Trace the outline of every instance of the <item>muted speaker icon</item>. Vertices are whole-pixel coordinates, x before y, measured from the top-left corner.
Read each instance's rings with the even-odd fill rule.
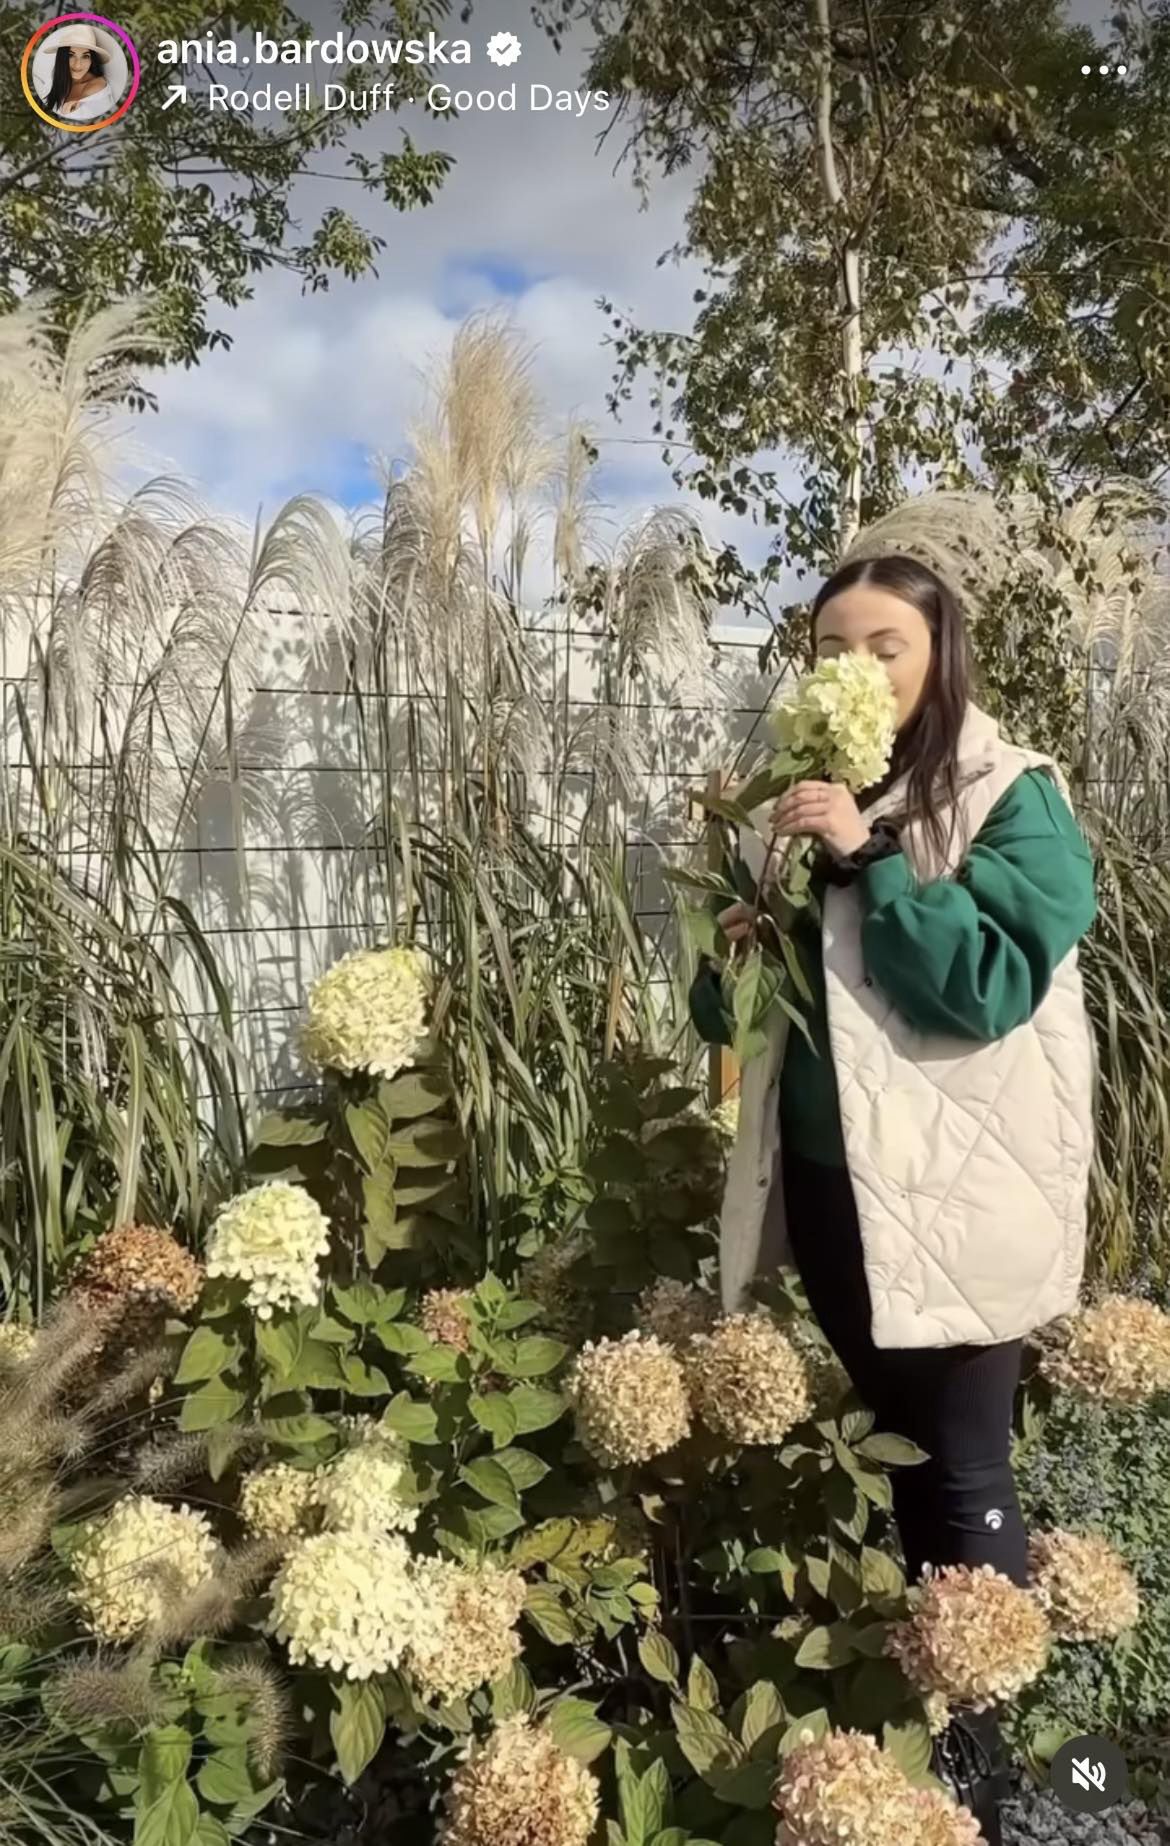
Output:
[[[1078,1813],[1098,1812],[1126,1799],[1128,1794],[1128,1780],[1125,1759],[1120,1749],[1111,1739],[1096,1735],[1083,1735],[1067,1740],[1055,1754],[1050,1765],[1050,1788],[1067,1808]]]

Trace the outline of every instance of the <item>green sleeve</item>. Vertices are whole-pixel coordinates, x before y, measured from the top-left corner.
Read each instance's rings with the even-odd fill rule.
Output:
[[[1029,771],[1018,779],[992,810],[955,877],[918,886],[903,853],[871,864],[859,879],[863,908],[862,945],[866,971],[916,1030],[991,1042],[1029,1020],[1046,994],[1055,969],[1092,925],[1096,912],[1092,854],[1064,798],[1044,771]]]
[[[708,1043],[732,1045],[734,1036],[732,1015],[725,1009],[720,968],[705,955],[692,982],[688,998],[691,1018],[700,1037]],[[754,883],[742,860],[737,857],[733,860],[724,859],[723,873],[748,902],[754,895]],[[712,894],[706,905],[716,918],[730,901],[722,895]]]

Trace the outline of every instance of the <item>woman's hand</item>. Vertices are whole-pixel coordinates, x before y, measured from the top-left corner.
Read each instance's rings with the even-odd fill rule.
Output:
[[[851,791],[842,784],[819,781],[802,781],[786,792],[773,809],[771,819],[774,833],[782,837],[807,835],[820,839],[836,857],[844,858],[860,849],[870,837],[870,830],[861,814]]]
[[[736,902],[719,913],[716,920],[720,929],[729,942],[734,945],[745,939],[755,926],[759,913],[754,907],[742,902]]]

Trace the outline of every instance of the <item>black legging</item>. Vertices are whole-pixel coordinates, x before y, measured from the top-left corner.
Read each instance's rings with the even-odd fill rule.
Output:
[[[847,1171],[784,1156],[785,1204],[794,1259],[815,1315],[864,1404],[875,1413],[877,1429],[905,1436],[929,1454],[926,1463],[892,1469],[894,1509],[911,1582],[926,1564],[990,1564],[1019,1584],[1027,1582],[1026,1534],[1010,1464],[1011,1420],[1021,1361],[1021,1342],[917,1349],[877,1349],[871,1337],[871,1304],[851,1183]]]

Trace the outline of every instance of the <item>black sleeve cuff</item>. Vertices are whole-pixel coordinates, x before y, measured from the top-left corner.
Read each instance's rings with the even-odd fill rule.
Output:
[[[869,840],[853,854],[838,859],[826,854],[825,872],[828,882],[838,886],[849,885],[869,866],[901,852],[900,830],[894,823],[881,819],[874,824]]]

